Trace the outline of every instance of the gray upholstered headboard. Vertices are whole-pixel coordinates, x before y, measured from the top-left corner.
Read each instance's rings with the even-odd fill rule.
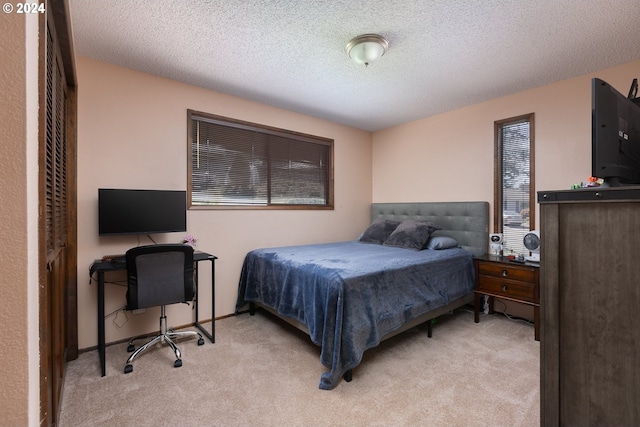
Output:
[[[373,203],[371,207],[371,221],[380,218],[400,220],[413,219],[433,222],[441,228],[432,235],[436,236],[441,235],[453,237],[460,243],[462,247],[477,256],[487,253],[488,247],[489,217],[489,202],[417,202],[415,203]]]

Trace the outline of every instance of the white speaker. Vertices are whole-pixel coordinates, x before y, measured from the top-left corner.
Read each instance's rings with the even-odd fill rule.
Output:
[[[533,230],[533,231],[526,233],[523,239],[523,243],[526,248],[532,252],[530,256],[525,257],[525,260],[531,262],[540,262],[540,236],[538,230]]]
[[[503,247],[503,234],[501,233],[490,233],[489,235],[489,239],[491,254],[494,255],[501,255]]]

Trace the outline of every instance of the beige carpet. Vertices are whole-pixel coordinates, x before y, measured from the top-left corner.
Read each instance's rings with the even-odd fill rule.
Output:
[[[319,361],[319,348],[312,344],[306,335],[264,314],[235,316],[216,322],[216,343],[198,347],[195,341],[182,343],[184,366],[174,369],[172,353],[168,348],[158,348],[135,361],[133,373],[125,375],[122,370],[127,355],[124,344],[107,347],[107,377],[100,377],[97,351],[84,353],[76,360],[69,363],[64,387],[60,421],[60,426],[324,426],[539,426],[539,343],[533,340],[533,326],[498,315],[482,316],[479,324],[474,324],[472,312],[462,310],[438,319],[432,339],[427,338],[425,325],[415,328],[384,342],[377,348],[367,351],[360,366],[354,369],[352,383],[343,382],[333,391],[318,390],[320,375],[325,370]]]

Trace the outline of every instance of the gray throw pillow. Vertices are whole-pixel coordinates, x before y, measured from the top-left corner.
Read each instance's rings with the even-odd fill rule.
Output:
[[[377,219],[367,228],[359,239],[360,242],[380,244],[383,244],[396,228],[400,223],[400,221],[389,220],[383,219]]]
[[[405,220],[398,226],[384,243],[384,245],[389,246],[399,247],[416,250],[420,250],[424,248],[433,232],[440,229],[436,224],[429,222],[425,222],[413,220]]]

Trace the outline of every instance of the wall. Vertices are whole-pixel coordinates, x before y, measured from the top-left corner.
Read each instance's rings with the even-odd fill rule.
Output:
[[[591,78],[600,77],[626,96],[633,78],[640,77],[640,60],[627,64],[559,82],[398,126],[374,133],[373,138],[373,202],[481,200],[490,201],[493,215],[494,121],[535,112],[535,191],[555,189],[569,189],[572,184],[586,181],[591,174]],[[519,316],[532,318],[532,310],[509,304],[507,311]],[[536,204],[536,229],[539,225],[539,208]]]
[[[535,112],[535,191],[570,188],[571,184],[586,181],[591,173],[591,78],[596,77],[602,78],[624,94],[628,92],[632,79],[640,76],[640,60],[630,63],[474,105],[376,132],[373,136],[373,202],[480,200],[490,201],[493,209],[494,121]]]
[[[38,425],[39,407],[38,289],[37,272],[38,259],[37,222],[38,78],[38,16],[4,14],[0,16],[0,79],[1,96],[0,101],[0,141],[3,151],[0,161],[0,240],[5,243],[0,246],[0,294],[0,324],[5,331],[0,349],[0,363],[3,367],[0,379],[0,425]]]
[[[120,254],[135,245],[151,243],[145,236],[139,240],[132,236],[97,237],[97,188],[187,189],[187,108],[334,139],[335,155],[335,209],[331,211],[277,210],[194,210],[188,212],[188,232],[153,236],[157,242],[179,242],[185,234],[193,234],[199,239],[197,249],[216,254],[216,317],[233,314],[242,262],[247,251],[262,247],[355,239],[368,224],[371,199],[371,134],[340,125],[85,58],[77,56],[78,92],[78,273],[79,348],[97,345],[96,318],[96,285],[89,285],[88,269],[93,260],[107,254]],[[150,308],[145,314],[125,316],[122,312],[107,318],[106,341],[110,342],[157,329],[159,311]],[[210,318],[210,272],[207,264],[200,277],[201,318]],[[106,314],[111,313],[124,305],[124,286],[107,285]],[[178,306],[167,308],[170,325],[190,323],[191,310]],[[124,281],[123,274],[107,279]]]

